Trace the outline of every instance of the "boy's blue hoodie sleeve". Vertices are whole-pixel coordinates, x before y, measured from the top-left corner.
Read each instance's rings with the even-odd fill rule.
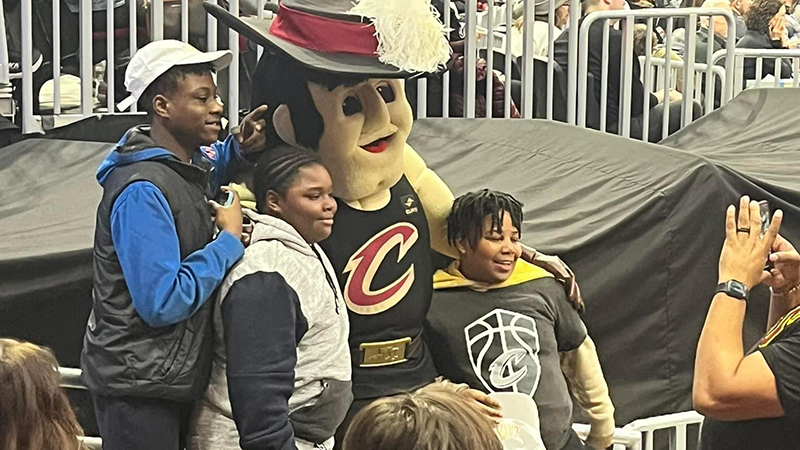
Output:
[[[167,326],[187,319],[205,303],[224,278],[228,270],[243,256],[244,246],[232,233],[221,231],[215,240],[181,260],[179,242],[172,214],[166,199],[157,187],[149,182],[141,181],[133,183],[124,189],[115,202],[111,214],[111,235],[135,309],[147,324],[153,327]]]
[[[229,135],[224,141],[218,141],[211,145],[211,153],[206,152],[206,156],[212,164],[214,169],[211,173],[209,182],[211,186],[212,192],[216,195],[220,187],[226,185],[231,182],[240,171],[251,167],[254,165],[243,156],[238,142],[233,135]]]

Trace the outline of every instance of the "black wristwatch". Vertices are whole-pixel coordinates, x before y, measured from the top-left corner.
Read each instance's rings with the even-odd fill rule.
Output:
[[[718,284],[715,291],[715,294],[720,292],[724,293],[730,297],[742,300],[748,300],[749,296],[749,290],[745,284],[739,281],[735,280],[729,280]]]

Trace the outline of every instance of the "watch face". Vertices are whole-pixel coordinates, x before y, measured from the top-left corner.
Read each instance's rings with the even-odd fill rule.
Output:
[[[747,293],[746,287],[740,282],[733,281],[729,283],[729,288],[731,293],[735,294],[736,297],[741,298],[745,298]]]

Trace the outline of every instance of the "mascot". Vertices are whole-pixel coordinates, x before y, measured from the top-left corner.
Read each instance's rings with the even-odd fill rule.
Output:
[[[404,82],[414,74],[439,71],[448,60],[451,51],[437,13],[428,0],[361,0],[354,6],[350,0],[283,0],[274,19],[238,18],[213,5],[205,4],[211,14],[266,49],[253,78],[253,105],[268,105],[267,150],[281,142],[318,151],[332,178],[338,209],[331,236],[321,244],[334,267],[349,310],[354,403],[335,440],[342,442],[342,433],[355,412],[376,398],[406,392],[433,382],[438,374],[421,334],[430,304],[434,269],[431,248],[445,255],[455,255],[447,243],[446,220],[454,198],[449,189],[406,142],[414,119],[404,89]],[[581,306],[579,292],[569,269],[555,257],[527,255],[564,282],[576,306]],[[241,191],[243,200],[254,200],[250,192]],[[492,402],[475,393],[476,400]]]

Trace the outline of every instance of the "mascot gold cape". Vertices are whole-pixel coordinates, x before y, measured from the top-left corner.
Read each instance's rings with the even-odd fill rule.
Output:
[[[282,0],[275,19],[238,18],[213,5],[205,4],[211,14],[266,49],[254,73],[252,105],[268,105],[267,150],[282,142],[318,151],[332,178],[338,210],[330,237],[321,244],[335,268],[349,311],[354,403],[335,439],[340,444],[347,425],[357,411],[376,398],[406,392],[433,382],[439,376],[422,336],[424,320],[430,306],[434,268],[431,249],[454,256],[447,243],[446,220],[454,198],[449,189],[406,142],[414,119],[404,89],[405,80],[415,74],[440,70],[448,60],[451,52],[444,28],[429,0],[361,0],[354,5],[350,0]],[[571,273],[557,258],[539,254],[532,262],[549,270],[565,283],[572,300],[582,308],[580,295]],[[242,200],[255,200],[249,192],[242,190]]]

